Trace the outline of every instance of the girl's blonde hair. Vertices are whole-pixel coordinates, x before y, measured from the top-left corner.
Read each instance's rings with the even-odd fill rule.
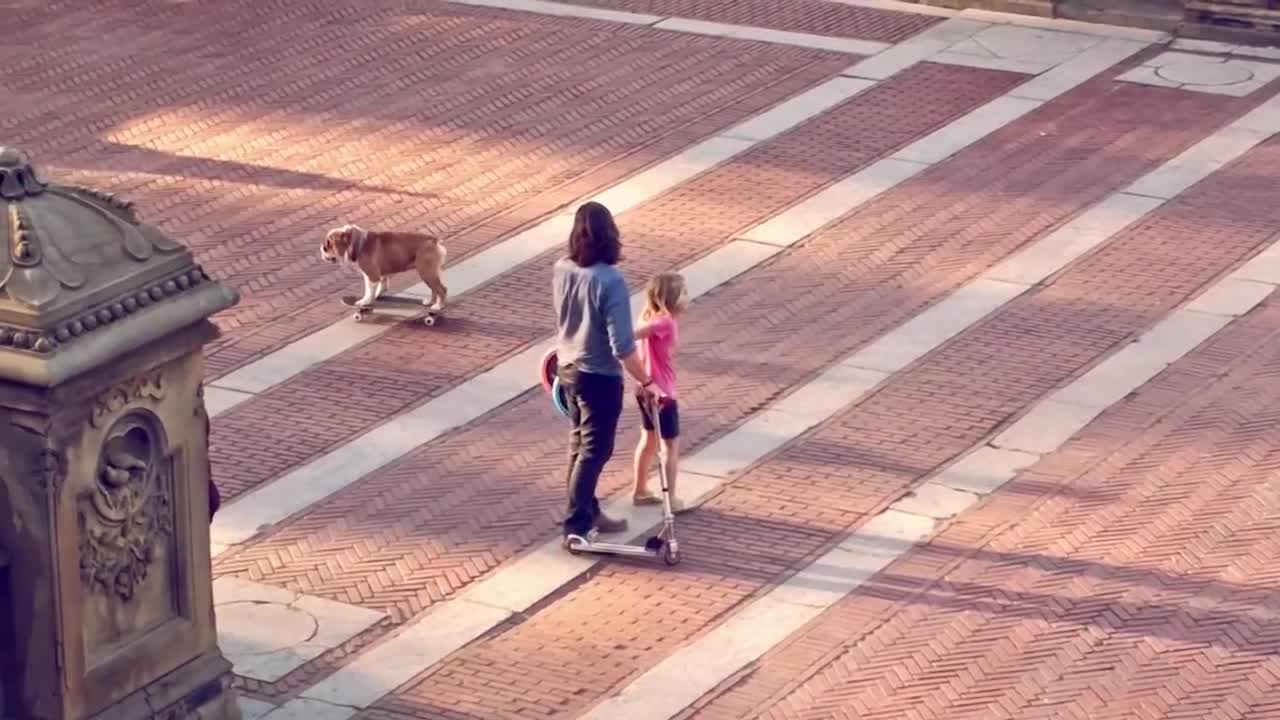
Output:
[[[679,273],[671,272],[663,272],[651,279],[646,289],[646,305],[641,315],[642,319],[647,319],[662,313],[673,314],[685,288],[685,280]]]

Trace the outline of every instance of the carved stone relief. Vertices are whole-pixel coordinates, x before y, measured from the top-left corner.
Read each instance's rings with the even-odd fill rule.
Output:
[[[133,413],[116,422],[104,443],[93,483],[88,491],[79,516],[80,534],[80,575],[88,592],[113,594],[126,603],[132,600],[139,586],[146,580],[156,558],[159,544],[168,542],[173,532],[172,488],[174,462],[166,453],[156,421],[149,415]]]
[[[132,403],[146,399],[158,400],[163,399],[165,392],[162,373],[158,370],[140,375],[101,394],[94,400],[90,422],[93,427],[100,427],[117,412]]]

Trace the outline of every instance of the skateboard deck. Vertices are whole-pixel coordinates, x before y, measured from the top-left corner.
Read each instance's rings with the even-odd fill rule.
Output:
[[[422,322],[428,326],[433,326],[438,322],[442,315],[441,311],[434,310],[423,304],[421,299],[407,296],[385,295],[375,300],[369,306],[361,307],[356,304],[360,297],[351,295],[341,297],[343,305],[356,309],[355,318],[357,322],[361,321],[369,314],[382,307],[418,308],[426,312]]]

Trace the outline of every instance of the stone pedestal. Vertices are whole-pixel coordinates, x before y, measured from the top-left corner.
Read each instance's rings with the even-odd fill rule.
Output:
[[[228,664],[217,647],[212,603],[209,547],[208,428],[202,397],[203,345],[218,334],[207,317],[237,302],[235,292],[207,278],[185,247],[138,221],[130,205],[90,190],[43,183],[22,153],[0,147],[0,447],[0,550],[9,564],[0,574],[0,651],[4,714],[26,720],[137,719],[141,718],[239,720]]]

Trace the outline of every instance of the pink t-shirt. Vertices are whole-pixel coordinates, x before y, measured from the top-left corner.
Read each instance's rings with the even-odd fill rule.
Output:
[[[672,398],[676,398],[676,374],[673,358],[674,350],[678,337],[678,325],[675,319],[666,315],[659,315],[649,319],[650,335],[639,343],[643,356],[646,370],[653,379],[655,384],[661,392]]]

